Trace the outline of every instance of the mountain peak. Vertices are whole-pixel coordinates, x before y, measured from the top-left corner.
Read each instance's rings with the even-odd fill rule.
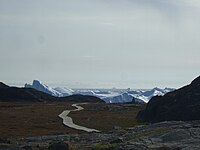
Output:
[[[33,80],[33,81],[32,85],[28,84],[25,84],[26,89],[27,88],[31,88],[35,89],[39,91],[41,91],[45,93],[49,94],[53,96],[58,96],[58,97],[62,96],[61,93],[60,93],[52,88],[47,86],[48,85],[43,84],[41,81],[37,80]]]
[[[33,80],[33,84],[42,84],[42,82],[38,80]]]
[[[38,80],[33,80],[32,86],[34,87],[47,88],[48,88],[48,86],[44,84],[40,81]]]
[[[161,91],[163,90],[157,87],[155,87],[151,90],[156,91]]]

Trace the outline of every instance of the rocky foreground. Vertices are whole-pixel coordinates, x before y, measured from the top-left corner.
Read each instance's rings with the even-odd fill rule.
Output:
[[[130,150],[139,149],[144,150],[148,149],[153,150],[179,150],[200,149],[200,121],[185,122],[179,121],[167,121],[169,122],[164,122],[146,125],[137,126],[132,128],[122,129],[120,127],[116,127],[112,131],[105,133],[85,133],[79,134],[61,135],[57,135],[37,137],[15,138],[0,138],[0,150],[37,150],[42,149],[57,150],[55,149],[62,150],[68,149],[75,150],[109,150]]]

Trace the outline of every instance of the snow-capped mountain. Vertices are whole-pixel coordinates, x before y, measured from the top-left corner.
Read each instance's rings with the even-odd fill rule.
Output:
[[[122,93],[122,94],[112,97],[101,98],[107,103],[119,103],[130,102],[134,101],[138,103],[144,103],[144,101],[134,97],[134,96],[131,95],[127,93]]]
[[[141,90],[140,93],[137,94],[133,94],[131,95],[138,99],[143,100],[146,104],[152,97],[157,96],[162,96],[169,92],[176,90],[173,88],[168,88],[162,89],[155,87],[155,88],[148,90]]]
[[[62,96],[62,97],[71,95],[75,92],[73,90],[65,87],[57,87],[53,89],[55,90],[61,94]]]
[[[88,95],[95,96],[96,95],[94,91],[89,89],[79,89],[75,90],[74,94]]]
[[[31,84],[25,84],[25,88],[33,88],[39,91],[41,91],[45,93],[49,94],[53,96],[60,97],[62,96],[61,93],[60,93],[52,88],[48,86],[37,80],[34,80],[31,86]]]
[[[142,96],[143,95],[146,97],[150,97],[150,98],[157,95],[160,96],[164,94],[165,94],[164,90],[163,90],[159,88],[156,87],[150,90],[148,90],[144,92],[142,92]]]
[[[157,88],[154,88],[150,90],[133,90],[129,89],[124,91],[120,94],[113,96],[103,97],[102,99],[108,103],[115,103],[132,102],[133,100],[134,97],[135,102],[140,103],[146,103],[154,96],[162,96],[169,92],[176,90],[172,88],[168,88],[162,89],[155,87]]]
[[[52,88],[48,86],[47,85],[42,83],[42,82],[37,80],[33,80],[32,86],[31,84],[25,84],[25,88],[32,88],[38,90],[56,97],[61,97],[68,96],[73,94],[73,90],[66,88],[56,87],[58,88]]]
[[[160,96],[164,95],[169,92],[176,90],[172,88],[167,88],[163,89],[157,88],[158,87],[148,90],[138,90],[127,88],[129,89],[115,89],[117,88],[109,89],[74,89],[74,90],[64,87],[60,87],[52,88],[48,86],[37,80],[34,80],[32,84],[33,85],[27,84],[25,84],[25,87],[28,88],[33,88],[40,91],[44,92],[57,97],[62,97],[71,95],[76,94],[88,95],[95,96],[102,99],[103,100],[108,103],[119,103],[132,102],[133,100],[138,103],[147,103],[153,96],[160,95]]]
[[[165,92],[166,95],[166,93],[176,90],[173,88],[166,88],[162,90]]]

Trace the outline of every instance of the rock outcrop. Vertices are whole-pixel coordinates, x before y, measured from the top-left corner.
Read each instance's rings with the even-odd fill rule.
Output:
[[[156,96],[151,99],[148,103],[145,109],[139,112],[140,113],[136,116],[139,121],[152,122],[171,121],[170,120],[178,121],[180,120],[185,121],[196,120],[200,120],[200,77],[199,77],[194,80],[193,80],[191,84],[174,91],[166,94],[167,95],[161,96]]]
[[[94,133],[74,134],[56,135],[36,137],[11,138],[6,140],[9,140],[9,144],[4,140],[0,142],[0,149],[11,150],[21,150],[20,147],[24,150],[24,147],[31,147],[35,150],[65,150],[69,149],[86,150],[108,150],[106,149],[113,150],[200,150],[200,121],[183,122],[185,121],[167,121],[153,124],[145,125],[124,129],[114,129],[108,133]]]
[[[65,143],[60,141],[61,142],[55,142],[50,144],[48,148],[48,150],[69,150],[69,145]]]

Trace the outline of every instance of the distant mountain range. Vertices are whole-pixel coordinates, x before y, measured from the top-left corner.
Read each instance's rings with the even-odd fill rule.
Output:
[[[53,102],[60,101],[79,102],[98,102],[100,103],[105,102],[101,100],[101,99],[94,96],[78,95],[74,95],[63,97],[56,97],[41,91],[31,88],[25,88],[11,87],[1,82],[0,83],[0,102]]]
[[[155,87],[157,88],[155,88],[148,90],[133,90],[129,89],[122,91],[123,92],[118,94],[120,95],[112,96],[103,97],[102,99],[107,102],[112,103],[117,103],[130,102],[134,99],[135,102],[140,103],[147,103],[153,96],[160,95],[164,95],[169,92],[176,90],[172,88],[168,88],[162,89]]]
[[[181,88],[172,92],[165,94],[167,95],[161,96],[156,96],[151,99],[148,103],[145,109],[140,112],[137,117],[138,120],[143,121],[152,122],[156,122],[174,120],[178,121],[183,120],[181,121],[194,120],[200,120],[200,76],[199,76],[188,85]]]
[[[158,87],[148,90],[142,90],[122,89],[75,89],[73,90],[69,88],[64,87],[60,87],[52,88],[47,85],[42,83],[41,81],[35,80],[34,80],[32,84],[25,84],[24,88],[32,88],[38,90],[56,97],[63,97],[71,95],[76,94],[86,95],[95,96],[102,99],[103,100],[108,103],[119,103],[132,102],[133,100],[138,103],[146,103],[154,96],[159,95],[163,95],[167,93],[176,90],[172,88],[167,88],[163,89],[157,88]]]

